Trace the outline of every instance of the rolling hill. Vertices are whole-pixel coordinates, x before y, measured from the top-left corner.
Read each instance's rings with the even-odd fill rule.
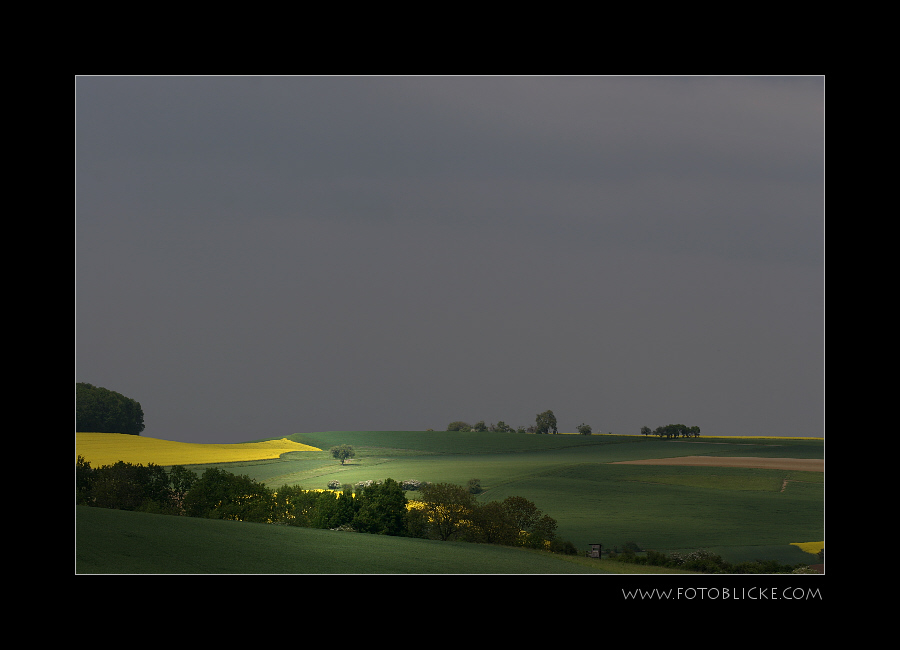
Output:
[[[824,540],[824,442],[820,439],[765,438],[670,440],[638,437],[441,432],[352,432],[297,433],[277,442],[296,444],[274,458],[258,457],[225,462],[214,456],[193,455],[190,467],[199,473],[212,465],[259,480],[274,488],[289,484],[319,490],[335,479],[345,484],[389,478],[464,484],[476,477],[484,490],[477,498],[482,501],[522,495],[558,521],[557,535],[584,551],[591,543],[601,543],[609,550],[633,541],[641,548],[669,552],[707,548],[732,561],[774,559],[784,563],[815,562],[815,557],[796,544]],[[338,444],[352,444],[357,457],[342,466],[326,451]],[[79,508],[75,523],[84,535],[93,527],[93,511],[87,516]],[[425,546],[414,546],[418,551],[395,549],[410,562],[407,573],[423,570],[412,561]],[[254,534],[284,537],[283,527],[262,526],[269,529]],[[315,541],[323,531],[299,530],[291,533]],[[401,545],[427,541],[393,538],[376,543]],[[75,445],[90,461],[92,450],[86,440]],[[135,444],[135,436],[121,436],[120,444]],[[170,526],[204,526],[175,520]],[[311,568],[327,566],[316,560]],[[736,459],[758,459],[754,464]],[[791,467],[790,459],[804,461]]]

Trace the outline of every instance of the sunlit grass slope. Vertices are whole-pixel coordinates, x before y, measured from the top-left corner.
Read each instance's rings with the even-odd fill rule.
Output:
[[[76,433],[76,455],[82,455],[94,467],[115,463],[119,461],[145,465],[152,463],[160,466],[223,463],[275,459],[288,452],[307,451],[321,451],[315,447],[286,439],[234,444],[212,444],[176,442],[139,436],[110,433]]]

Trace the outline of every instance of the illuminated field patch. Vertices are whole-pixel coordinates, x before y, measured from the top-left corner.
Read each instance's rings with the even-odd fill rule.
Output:
[[[274,459],[285,453],[300,451],[322,451],[318,448],[284,439],[250,443],[222,444],[187,443],[130,435],[110,433],[76,433],[76,456],[81,455],[94,467],[113,464],[118,461],[146,465],[151,463],[162,466],[219,463]]]

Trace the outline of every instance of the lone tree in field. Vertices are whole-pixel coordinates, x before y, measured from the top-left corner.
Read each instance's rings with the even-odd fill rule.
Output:
[[[591,435],[592,429],[590,425],[583,423],[577,427],[578,432],[582,435]]]
[[[549,410],[536,415],[535,433],[539,434],[558,433],[557,426],[557,420],[552,410]]]
[[[355,453],[351,445],[344,445],[336,446],[331,448],[332,456],[340,461],[342,466],[346,460],[355,457]]]

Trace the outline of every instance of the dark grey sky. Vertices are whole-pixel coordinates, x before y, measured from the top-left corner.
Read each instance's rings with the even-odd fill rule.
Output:
[[[565,432],[584,422],[601,432],[630,433],[678,421],[713,435],[824,435],[824,78],[813,77],[82,77],[76,78],[76,379],[121,392],[143,404],[146,436],[191,442],[235,442],[307,431],[443,429],[452,419],[531,425],[538,412],[552,408]]]

